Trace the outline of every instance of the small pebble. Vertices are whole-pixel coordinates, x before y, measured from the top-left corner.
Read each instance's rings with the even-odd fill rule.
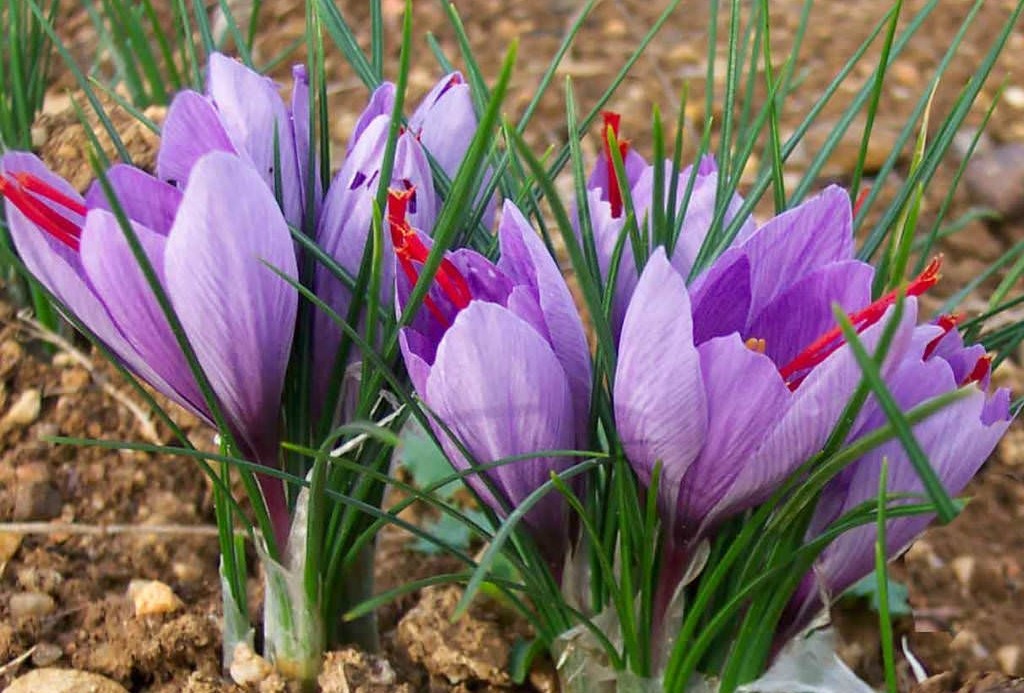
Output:
[[[964,555],[954,558],[951,562],[951,568],[958,582],[965,591],[969,591],[976,564],[975,557]]]
[[[171,567],[172,572],[178,582],[196,582],[203,578],[204,574],[203,568],[197,562],[175,561]]]
[[[1008,221],[1020,218],[1024,211],[1024,142],[1012,142],[991,148],[991,151],[979,153],[972,157],[967,166],[964,179],[965,184],[975,203],[992,209]]]
[[[47,594],[36,592],[19,592],[11,595],[9,601],[10,614],[14,620],[22,620],[47,616],[55,611],[56,605],[54,598]]]
[[[1009,106],[1016,109],[1024,109],[1024,87],[1016,86],[1010,86],[1003,93],[1003,101]]]
[[[78,363],[74,356],[68,352],[62,351],[53,356],[51,363],[58,368],[66,368]]]
[[[950,643],[950,649],[956,652],[966,655],[978,658],[983,658],[988,656],[988,650],[981,643],[976,634],[972,631],[965,629],[958,632],[953,638]]]
[[[1009,676],[1019,676],[1024,674],[1024,668],[1022,660],[1022,650],[1020,646],[1016,645],[1007,645],[999,648],[994,652],[994,657],[1000,668],[1003,673]]]
[[[132,601],[136,617],[142,617],[150,615],[172,613],[183,607],[183,603],[170,587],[164,583],[156,580],[131,580],[128,589],[128,597]]]
[[[245,643],[239,643],[235,648],[229,670],[231,677],[238,685],[245,686],[256,685],[270,676],[274,671],[273,666],[264,658],[258,655]]]
[[[36,644],[31,656],[32,665],[38,668],[50,666],[59,660],[63,655],[62,649],[53,643],[41,642]]]
[[[936,554],[930,543],[920,540],[911,545],[905,554],[906,560],[913,563],[920,563],[926,565],[930,568],[935,569],[941,568],[945,565],[944,561]]]
[[[93,673],[77,670],[54,668],[39,668],[31,671],[15,680],[5,689],[3,693],[127,693],[127,689],[109,678]]]
[[[24,427],[35,421],[39,416],[41,409],[41,391],[35,388],[31,388],[22,392],[12,404],[0,422],[0,429],[7,430]]]
[[[37,521],[48,520],[58,517],[61,513],[63,502],[60,492],[48,481],[38,480],[24,481],[20,480],[16,482],[14,493],[14,506],[12,515],[15,521]]]

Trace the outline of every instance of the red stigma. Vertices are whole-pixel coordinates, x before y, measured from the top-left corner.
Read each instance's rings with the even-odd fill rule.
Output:
[[[419,271],[414,263],[424,264],[431,253],[407,220],[407,210],[409,202],[415,191],[414,186],[404,190],[389,189],[388,198],[388,220],[393,245],[402,270],[411,284],[415,285],[419,277]],[[456,267],[448,258],[443,258],[436,274],[435,281],[458,311],[464,308],[469,304],[472,297],[468,284]],[[437,320],[445,326],[449,326],[450,322],[430,296],[425,296],[424,302],[428,309]]]
[[[870,193],[871,189],[870,187],[865,187],[859,194],[853,206],[853,215],[856,216],[858,215],[860,211],[862,206]]]
[[[989,375],[992,361],[992,356],[986,355],[979,358],[971,372],[960,385],[965,386],[971,383],[980,382]]]
[[[930,262],[923,272],[910,282],[904,291],[894,290],[884,295],[863,309],[850,315],[849,319],[858,334],[877,322],[895,302],[898,296],[908,297],[921,295],[937,283],[942,260],[941,254]],[[837,326],[825,333],[787,364],[780,368],[779,372],[791,390],[795,390],[807,374],[791,380],[794,375],[817,366],[844,344],[841,328]]]
[[[616,172],[611,149],[611,138],[609,133],[614,134],[618,147],[619,153],[624,165],[629,148],[629,140],[619,140],[619,131],[621,115],[610,111],[602,111],[604,126],[604,153],[608,179],[608,197],[613,219],[621,217],[623,209],[623,202],[621,185]]]
[[[942,329],[942,333],[936,337],[927,344],[923,354],[923,360],[929,359],[942,340],[960,323],[963,318],[963,314],[958,313],[956,314],[949,314],[943,315],[936,321],[936,325]]]
[[[6,176],[0,175],[0,196],[4,197],[27,218],[45,232],[68,247],[77,252],[80,244],[81,225],[65,216],[43,200],[48,200],[76,215],[84,216],[87,210],[84,204],[63,193],[32,174],[20,172]]]

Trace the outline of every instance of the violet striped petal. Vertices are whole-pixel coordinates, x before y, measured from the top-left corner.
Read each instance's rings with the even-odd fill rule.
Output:
[[[614,387],[614,410],[617,429],[633,468],[644,483],[649,483],[655,465],[660,461],[663,465],[661,483],[663,507],[672,508],[675,504],[675,490],[704,446],[708,429],[708,411],[698,351],[693,342],[689,297],[683,278],[671,267],[663,248],[658,248],[650,257],[631,300],[622,329]]]
[[[460,312],[440,343],[422,394],[427,404],[452,431],[479,463],[493,462],[511,456],[547,450],[572,450],[575,437],[570,389],[563,370],[552,349],[534,328],[497,304],[475,301]],[[569,458],[540,456],[512,462],[485,473],[513,508],[549,479],[550,472],[565,469],[572,463]],[[559,559],[566,532],[565,503],[556,492],[551,493],[527,515],[527,523],[537,531],[538,539]],[[469,469],[469,462],[442,431],[437,432],[454,464],[461,469]],[[487,503],[501,513],[501,507],[483,480],[472,475],[468,480]]]
[[[186,184],[193,166],[201,156],[211,151],[236,152],[236,148],[226,130],[217,110],[208,98],[194,91],[182,91],[175,96],[171,103],[161,130],[161,144],[157,154],[156,171],[157,178],[182,186]]]
[[[106,172],[107,179],[115,194],[117,202],[128,218],[154,232],[163,236],[167,235],[173,223],[182,195],[182,190],[137,168],[123,164],[116,164]],[[85,196],[87,206],[91,209],[101,209],[112,211],[112,206],[104,191],[100,181],[95,181],[90,187]]]
[[[497,267],[518,284],[527,287],[540,307],[546,329],[546,335],[568,378],[572,393],[578,429],[582,436],[589,418],[591,379],[590,353],[581,319],[566,282],[553,258],[540,238],[512,201],[505,201],[499,231],[501,254]],[[587,444],[585,435],[579,442],[581,448]]]
[[[87,278],[106,307],[113,321],[139,358],[161,377],[168,387],[164,393],[201,417],[210,420],[209,412],[168,321],[117,220],[112,214],[103,210],[93,210],[88,214],[82,235],[80,254]],[[133,229],[159,281],[164,284],[164,261],[166,237],[138,224],[132,224]]]
[[[168,294],[205,373],[231,425],[262,463],[275,464],[281,391],[295,326],[298,292],[270,268],[274,267],[288,277],[297,277],[294,246],[279,207],[255,170],[237,157],[217,152],[204,156],[196,164],[165,248],[165,270]]]

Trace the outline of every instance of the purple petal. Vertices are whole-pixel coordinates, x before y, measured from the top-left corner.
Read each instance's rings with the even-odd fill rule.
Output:
[[[424,98],[409,120],[409,129],[417,135],[424,148],[434,159],[451,181],[455,178],[478,127],[478,121],[475,111],[470,88],[460,73],[456,72],[443,77]],[[486,203],[481,223],[487,228],[492,228],[495,215],[496,201],[493,195]],[[481,193],[491,180],[492,172],[489,168],[484,172],[480,182]],[[479,193],[473,205],[478,206],[483,202]]]
[[[826,264],[853,258],[852,216],[848,194],[837,186],[831,186],[817,196],[774,218],[758,230],[740,247],[751,259],[753,300],[750,314],[756,315],[786,287],[811,271]]]
[[[146,173],[140,169],[123,164],[116,164],[106,172],[107,179],[115,193],[117,201],[128,218],[158,234],[166,236],[172,226],[182,195],[180,189]],[[112,207],[99,180],[90,185],[85,197],[87,205],[90,209],[101,209],[112,211]]]
[[[210,416],[194,378],[167,320],[115,217],[103,209],[89,212],[81,240],[81,258],[87,276],[117,327],[138,357],[156,372],[169,387],[163,392],[209,421]],[[165,236],[134,223],[133,228],[160,282],[164,285]]]
[[[991,453],[1009,425],[1007,418],[986,426],[981,420],[986,401],[986,395],[978,389],[969,396],[950,405],[914,427],[915,436],[948,492],[953,495],[960,493]],[[887,489],[890,493],[923,493],[923,487],[900,442],[895,439],[878,448],[857,462],[857,472],[851,482],[844,507],[844,512],[877,496],[879,472],[883,458],[890,462]],[[873,553],[876,534],[874,526],[864,526],[842,535],[822,555],[819,571],[831,593],[838,594],[872,570],[874,561]],[[896,519],[887,523],[887,555],[892,556],[904,549],[927,525],[933,516]]]
[[[623,324],[614,388],[614,405],[616,425],[630,462],[644,483],[649,483],[656,462],[663,463],[661,482],[663,506],[674,508],[676,489],[703,447],[708,429],[708,411],[704,391],[699,354],[693,342],[689,299],[683,278],[671,267],[662,248],[658,248],[651,256],[637,286]]]
[[[317,241],[321,248],[354,278],[358,275],[372,223],[373,207],[378,181],[380,163],[387,137],[387,119],[378,119],[372,123],[356,145],[331,183],[326,195],[317,230]],[[314,373],[331,373],[341,339],[341,330],[324,311],[316,310],[314,317]],[[314,270],[314,290],[317,296],[336,312],[342,319],[346,318],[351,302],[351,290],[318,261]],[[327,378],[315,379],[313,396],[314,408],[318,409],[326,393]],[[389,301],[392,297],[390,286],[382,283],[382,298]],[[385,262],[390,276],[392,262]],[[386,244],[390,240],[385,232]],[[390,260],[390,254],[383,256]]]
[[[481,464],[512,456],[546,450],[571,449],[575,439],[570,391],[563,370],[549,345],[530,326],[498,305],[475,301],[462,310],[438,347],[437,358],[427,379],[425,401]],[[572,462],[567,458],[534,457],[501,466],[486,473],[513,507],[548,480],[550,471],[566,469]],[[551,493],[527,515],[527,522],[538,531],[538,539],[560,546],[564,543],[566,526],[565,505],[557,493]],[[470,464],[442,431],[438,433],[456,466],[465,470]],[[486,502],[501,511],[491,492],[475,475],[468,480]]]
[[[518,281],[517,277],[511,276],[501,264],[496,265],[481,254],[468,248],[461,248],[448,252],[448,257],[466,281],[473,299],[505,305],[514,287],[514,279]],[[429,250],[432,246],[430,239],[424,238],[424,244]]]
[[[754,316],[744,335],[766,340],[766,352],[780,366],[788,363],[823,334],[837,325],[831,307],[837,303],[847,314],[871,304],[871,288],[874,270],[870,265],[854,260],[829,264],[808,273],[786,288],[758,314]]]
[[[843,346],[814,368],[794,392],[789,409],[764,439],[753,460],[739,475],[729,493],[729,500],[721,503],[710,514],[708,523],[763,501],[779,483],[800,465],[821,449],[838,421],[839,417],[862,378],[862,372],[850,348]],[[896,331],[882,370],[886,376],[900,363],[910,343],[917,314],[916,299],[906,299],[902,320]],[[890,308],[880,321],[863,332],[859,339],[871,354],[894,310]]]
[[[306,172],[311,172],[314,189],[313,198],[313,218],[318,219],[323,196],[322,184],[318,164],[319,158],[311,148],[309,78],[305,65],[295,65],[292,70],[293,78],[293,87],[291,105],[291,117],[294,135],[295,157],[299,174],[299,187],[303,209],[306,204],[306,193],[307,181],[311,178]]]
[[[328,190],[318,226],[317,240],[323,250],[354,278],[358,276],[372,225],[373,211],[390,124],[387,117],[378,117],[367,125]],[[432,229],[436,216],[436,197],[428,164],[420,146],[408,131],[398,139],[391,187],[416,189],[407,220],[415,228]],[[330,373],[341,339],[341,330],[324,311],[317,311],[314,317],[314,367],[317,372]],[[351,303],[351,290],[318,262],[314,272],[314,289],[318,297],[345,319]],[[385,228],[381,276],[381,305],[390,305],[395,295],[394,255],[389,234]],[[317,408],[326,393],[326,378],[314,384],[313,402]]]
[[[737,333],[706,342],[699,347],[701,372],[706,393],[708,428],[703,449],[684,477],[678,500],[678,516],[682,525],[695,529],[718,502],[730,503],[730,487],[745,466],[754,463],[754,453],[769,430],[785,413],[792,396],[771,359],[746,347]]]
[[[616,285],[614,291],[610,318],[613,334],[618,339],[625,314],[639,277],[629,237],[621,238],[626,233],[623,220],[612,217],[609,203],[601,198],[602,192],[598,190],[587,190],[587,201],[594,243],[602,279],[606,282],[611,272],[612,262],[616,247],[622,238],[622,250],[616,273]],[[582,243],[582,237],[577,228],[576,232]]]
[[[197,162],[168,240],[165,255],[166,287],[180,320],[228,420],[259,460],[270,465],[277,461],[277,434],[281,392],[295,325],[297,291],[269,268],[273,267],[293,279],[297,274],[294,246],[279,207],[254,170],[236,156],[213,152]]]
[[[420,141],[450,179],[454,178],[467,151],[471,140],[477,129],[477,121],[470,89],[458,72],[443,77],[426,96],[409,119],[409,129],[419,135]]]
[[[643,174],[648,165],[642,155],[630,148],[623,159],[624,171],[626,175],[626,184],[631,190]],[[609,181],[609,167],[602,152],[601,158],[596,164],[587,182],[587,190],[600,190],[602,201],[608,201]]]
[[[286,219],[294,226],[301,226],[303,206],[299,170],[294,154],[296,150],[291,120],[275,83],[237,61],[215,52],[209,59],[207,92],[216,105],[224,127],[236,151],[250,162],[260,174],[269,189],[273,192],[276,186],[276,180],[280,178],[282,205]],[[279,161],[281,170],[275,173],[275,160]]]
[[[361,137],[367,126],[379,116],[390,118],[393,109],[395,94],[395,84],[388,82],[384,82],[375,89],[370,98],[366,107],[358,119],[348,142],[346,150],[346,157],[350,156],[353,149]]]
[[[236,152],[235,148],[216,109],[207,97],[193,91],[182,91],[173,98],[161,131],[161,144],[157,154],[156,173],[158,178],[182,186],[187,183],[192,168],[200,157],[211,151]]]
[[[426,383],[433,363],[436,358],[437,343],[427,339],[420,333],[413,329],[407,327],[401,329],[399,333],[399,343],[410,379],[416,392],[422,396],[426,393]]]
[[[590,354],[582,322],[566,282],[553,258],[525,218],[511,201],[505,201],[499,232],[501,255],[498,267],[519,284],[527,286],[540,306],[553,350],[565,369],[572,392],[579,430],[583,431],[589,418],[591,379]]]
[[[751,299],[751,269],[749,259],[743,252],[729,252],[725,254],[696,282],[693,293],[694,342],[699,345],[710,339],[738,332],[743,333],[747,324]]]
[[[695,180],[672,259],[673,264],[683,277],[688,277],[700,250],[710,230],[715,214],[718,183],[718,173],[717,171],[704,175],[699,175]],[[734,194],[723,217],[721,229],[727,228],[736,216],[743,204],[743,198]],[[733,239],[733,246],[740,244],[754,232],[755,226],[753,219],[748,217]],[[678,198],[681,205],[690,176],[688,170],[680,174]]]
[[[407,211],[410,225],[432,235],[438,214],[437,208],[439,199],[434,190],[433,177],[428,160],[423,148],[411,132],[407,131],[398,138],[391,187],[414,190],[413,197],[409,204]],[[378,168],[383,165],[382,159],[378,164]]]

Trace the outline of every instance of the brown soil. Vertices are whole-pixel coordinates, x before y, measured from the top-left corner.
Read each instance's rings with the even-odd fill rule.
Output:
[[[11,524],[0,526],[0,687],[32,667],[72,667],[106,675],[132,691],[238,691],[220,678],[219,589],[209,486],[194,463],[164,456],[52,445],[42,438],[55,435],[169,442],[169,433],[138,409],[139,398],[98,355],[70,356],[63,348],[50,353],[5,303],[0,306],[0,520]],[[914,617],[903,624],[911,650],[933,678],[912,689],[920,693],[1024,691],[1012,677],[1024,674],[1024,530],[1024,435],[1017,426],[968,492],[974,500],[952,526],[933,529],[907,554],[896,574],[909,585]],[[325,691],[509,690],[504,664],[511,641],[524,627],[497,605],[481,602],[467,619],[451,625],[452,589],[434,589],[383,609],[384,660],[348,650],[328,655],[322,682]],[[656,103],[672,121],[679,88],[688,79],[692,94],[703,93],[707,20],[705,3],[684,3],[609,105],[624,113],[624,134],[649,155],[650,108]],[[529,134],[537,149],[565,140],[561,80],[571,75],[581,109],[589,109],[657,13],[653,3],[617,0],[600,4],[560,71],[558,84],[542,102]],[[520,39],[518,69],[506,113],[521,113],[578,3],[484,0],[459,7],[483,70],[492,79],[509,40]],[[802,55],[807,71],[783,118],[784,134],[791,132],[818,93],[890,4],[882,0],[855,3],[817,2]],[[894,69],[887,85],[868,159],[884,158],[970,3],[943,3]],[[949,294],[1024,235],[1024,220],[1010,216],[999,223],[974,222],[947,243],[946,290]],[[1018,27],[978,106],[983,110],[1004,78],[1011,90],[991,121],[991,150],[1024,142],[1023,28]],[[66,113],[64,89],[74,82],[60,74],[36,137],[54,164],[69,174],[85,171],[82,136]],[[943,114],[1005,20],[1012,2],[986,2],[959,58],[936,94],[934,111]],[[446,569],[444,560],[412,552],[404,535],[390,529],[381,537],[377,579],[383,588]],[[875,615],[848,606],[837,613],[847,658],[868,678],[880,680]],[[336,57],[331,62],[332,127],[339,142],[347,138],[366,92]],[[266,20],[258,55],[269,58],[302,33],[301,3],[264,0]],[[170,586],[182,603],[165,614],[137,616],[127,593],[129,582],[140,578],[159,580]],[[97,41],[75,2],[60,24],[73,54],[89,62]],[[458,56],[453,34],[435,3],[416,4],[416,36],[433,31],[450,57]],[[780,53],[793,34],[801,1],[773,1],[773,41]],[[790,163],[794,172],[803,170],[839,114],[839,106],[830,106]],[[979,203],[993,204],[992,187],[1012,174],[1000,170],[955,197],[954,216]],[[438,70],[420,38],[410,82],[415,94],[429,88]],[[851,136],[824,169],[828,179],[847,180],[858,140]],[[926,196],[925,217],[936,212],[958,162],[951,156]],[[387,1],[388,59],[394,65],[401,2]],[[346,1],[341,9],[355,26],[369,26],[364,4]],[[152,139],[138,127],[126,139],[142,161]],[[553,690],[551,673],[541,667],[523,690]],[[181,416],[182,423],[199,444],[210,444],[210,432]],[[1002,376],[1020,393],[1024,380],[1011,362]],[[871,60],[848,83],[855,88],[870,78]],[[699,97],[687,108],[690,119],[703,117]],[[905,689],[912,688],[908,665],[900,662]],[[284,690],[282,682],[266,681],[263,690]],[[845,104],[852,90],[844,84],[837,99]],[[905,16],[924,3],[907,1]]]

